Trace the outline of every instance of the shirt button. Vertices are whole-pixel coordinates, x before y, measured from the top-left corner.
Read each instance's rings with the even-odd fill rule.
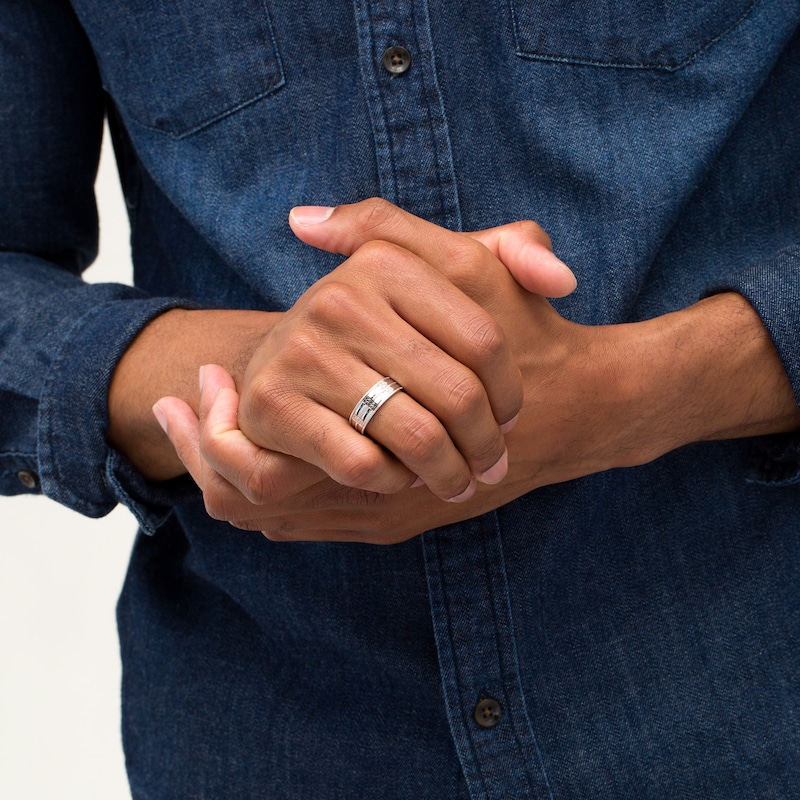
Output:
[[[382,57],[382,62],[385,69],[392,74],[399,75],[407,72],[411,64],[411,54],[406,48],[399,46],[394,46],[386,49]]]
[[[28,489],[35,489],[38,484],[38,477],[34,472],[26,470],[22,470],[17,473],[18,480]]]
[[[502,716],[502,709],[499,703],[493,698],[484,698],[478,702],[474,709],[473,716],[478,725],[485,728],[491,728],[498,724]]]

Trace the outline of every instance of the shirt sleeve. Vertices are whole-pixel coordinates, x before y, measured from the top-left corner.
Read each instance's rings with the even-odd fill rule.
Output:
[[[733,291],[743,295],[756,310],[769,333],[784,367],[797,401],[800,406],[800,315],[797,310],[800,296],[800,244],[786,248],[766,259],[726,276],[713,286],[709,293]],[[756,441],[750,466],[750,477],[753,482],[781,486],[800,482],[800,433],[761,437]]]
[[[95,258],[97,247],[97,218],[93,189],[102,134],[104,98],[92,50],[69,4],[60,0],[0,1],[0,179],[0,479],[0,493],[40,492],[87,516],[105,515],[120,501],[131,507],[144,529],[152,532],[169,512],[171,504],[188,490],[185,482],[162,486],[148,486],[125,460],[106,445],[108,387],[113,369],[127,346],[149,320],[171,307],[190,305],[176,298],[152,298],[127,285],[85,283],[80,274]]]
[[[800,405],[800,352],[797,347],[800,342],[800,316],[797,312],[797,303],[800,296],[800,245],[795,245],[778,252],[769,258],[726,277],[713,288],[712,292],[733,291],[743,294],[754,307],[768,331],[780,357],[797,400]]]

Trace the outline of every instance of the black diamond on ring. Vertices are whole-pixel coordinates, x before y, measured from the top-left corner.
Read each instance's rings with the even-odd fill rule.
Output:
[[[395,394],[404,389],[397,381],[390,377],[385,377],[372,386],[362,397],[355,406],[349,417],[350,424],[360,433],[364,434],[368,423],[386,401]]]

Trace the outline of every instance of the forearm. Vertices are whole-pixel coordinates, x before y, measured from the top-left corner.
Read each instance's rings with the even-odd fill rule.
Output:
[[[198,371],[203,364],[214,363],[225,366],[238,384],[254,350],[281,315],[277,313],[236,310],[194,310],[174,309],[156,318],[141,332],[124,354],[114,373],[109,391],[109,443],[129,459],[146,479],[164,481],[187,471],[153,415],[152,408],[158,399],[166,395],[181,397],[197,412],[198,406]]]
[[[423,531],[490,511],[540,487],[611,469],[641,465],[684,445],[705,440],[759,435],[800,429],[800,413],[783,365],[759,316],[743,296],[732,292],[718,294],[683,310],[642,322],[600,326],[579,325],[563,318],[540,295],[524,291],[504,269],[492,274],[489,290],[474,284],[475,298],[501,328],[522,375],[524,400],[517,424],[507,436],[508,473],[499,484],[479,485],[474,497],[457,505],[444,503],[425,486],[408,491],[354,490],[328,480],[302,484],[301,491],[280,491],[285,462],[274,464],[274,448],[263,449],[239,429],[241,419],[234,384],[206,382],[201,419],[183,404],[166,406],[169,434],[216,516],[245,529],[261,530],[274,539],[354,540],[381,543],[402,541]],[[375,213],[371,214],[371,236],[423,250],[430,237],[413,238],[394,214],[378,236]],[[337,251],[358,247],[362,237],[342,247],[342,237],[325,240],[325,221],[302,235]],[[360,228],[349,219],[347,209],[327,217],[335,234]],[[457,256],[446,261],[457,265]]]
[[[618,348],[622,394],[632,398],[628,413],[626,449],[619,466],[646,462],[682,445],[698,441],[734,438],[800,430],[800,411],[782,364],[767,331],[752,306],[739,294],[729,292],[710,297],[684,310],[631,326],[624,326],[623,339],[627,344]]]
[[[109,441],[149,479],[168,479],[185,471],[150,411],[161,397],[178,397],[198,413],[197,371],[202,363],[223,365],[243,395],[241,429],[261,447],[313,463],[344,484],[365,480],[363,472],[379,475],[368,486],[376,492],[395,491],[421,477],[433,491],[449,499],[474,490],[475,480],[498,481],[504,472],[505,456],[501,428],[515,418],[521,404],[521,382],[517,366],[496,322],[480,308],[480,296],[494,293],[493,274],[516,286],[495,255],[502,253],[530,291],[565,295],[576,286],[572,272],[552,255],[547,235],[533,223],[520,223],[470,235],[450,232],[412,217],[378,199],[335,210],[295,209],[291,223],[309,239],[321,232],[325,247],[351,256],[331,275],[312,286],[275,329],[280,315],[226,311],[204,312],[177,310],[155,320],[138,336],[117,366],[109,393],[110,423]],[[386,373],[401,381],[407,391],[393,405],[420,403],[415,416],[404,428],[380,430],[386,414],[370,427],[384,449],[355,434],[345,421],[360,393]],[[336,233],[370,226],[379,219],[403,229],[405,244],[425,243],[421,251]],[[392,260],[394,276],[374,266]],[[330,217],[335,224],[326,235],[320,222]],[[419,437],[424,425],[437,438]],[[356,438],[339,448],[334,441]],[[368,348],[363,338],[370,328]]]

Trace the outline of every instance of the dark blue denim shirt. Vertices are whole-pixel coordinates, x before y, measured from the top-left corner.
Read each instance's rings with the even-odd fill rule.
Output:
[[[797,396],[800,386],[800,1],[790,0],[465,0],[459,3],[387,0],[0,0],[0,491],[38,491],[86,515],[104,515],[119,501],[131,507],[146,534],[138,538],[119,608],[124,674],[124,743],[135,798],[178,798],[791,798],[800,787],[800,496],[797,439],[788,436],[691,445],[639,468],[616,470],[539,490],[489,514],[389,548],[334,544],[276,544],[207,519],[198,493],[182,483],[149,486],[105,443],[108,377],[130,340],[154,316],[173,306],[284,309],[338,261],[298,242],[287,229],[287,212],[295,204],[339,204],[378,194],[447,228],[473,230],[528,217],[539,220],[579,279],[578,291],[555,305],[565,316],[588,325],[640,320],[688,306],[706,293],[734,289],[753,303],[773,338]],[[109,114],[131,219],[136,287],[85,284],[79,277],[97,249],[92,188],[105,109]],[[395,44],[411,51],[411,70],[392,76],[382,66],[382,52]],[[498,724],[485,728],[473,716],[480,701]]]

